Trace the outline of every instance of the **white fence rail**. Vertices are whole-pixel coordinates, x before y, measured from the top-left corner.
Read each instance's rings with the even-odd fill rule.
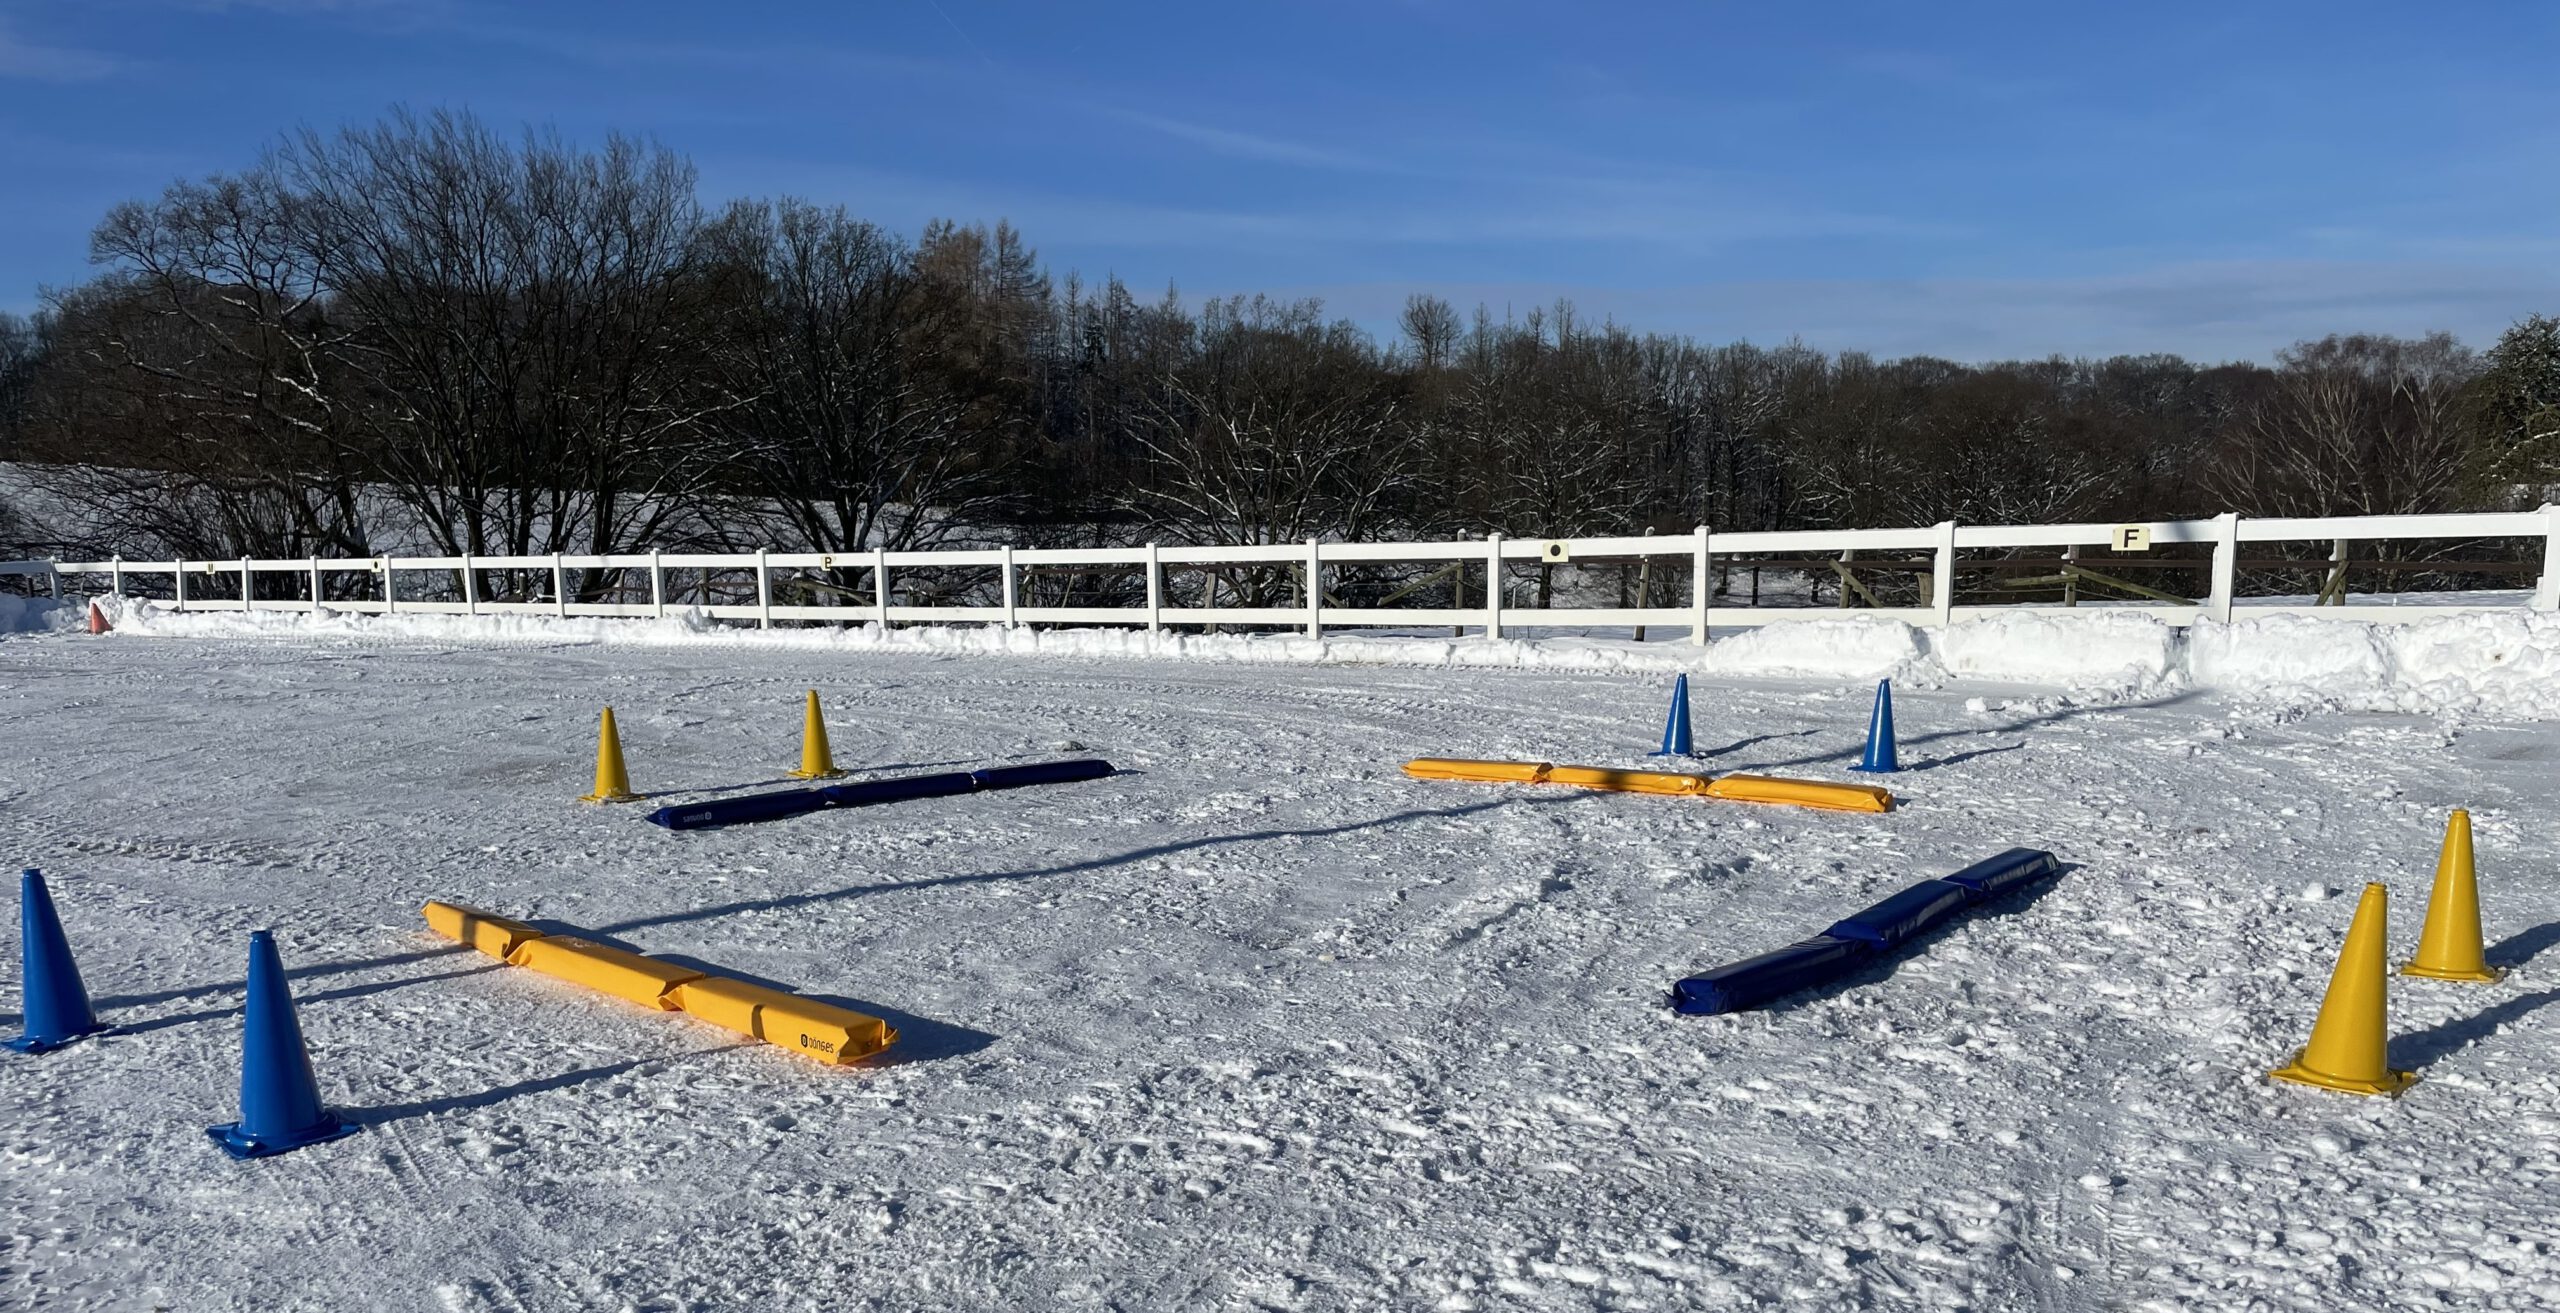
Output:
[[[2287,613],[2365,620],[2409,620],[2464,611],[2517,610],[2514,602],[2413,606],[2345,604],[2349,544],[2396,541],[2526,540],[2525,558],[2541,560],[2529,606],[2540,611],[2560,610],[2560,505],[2528,512],[2305,519],[2217,518],[2132,525],[2086,524],[1769,532],[1577,539],[1504,538],[1432,543],[1307,543],[1264,546],[755,553],[413,557],[0,563],[0,574],[43,577],[56,597],[70,588],[120,593],[165,579],[167,595],[184,611],[321,609],[368,613],[653,617],[694,605],[670,600],[671,575],[698,570],[706,597],[710,574],[749,575],[753,600],[698,605],[711,618],[734,621],[911,624],[966,622],[1006,624],[1295,627],[1312,636],[1343,627],[1476,626],[1489,636],[1533,628],[1679,627],[1696,640],[1712,629],[1839,615],[1832,607],[1737,605],[1716,595],[1717,570],[1745,565],[1838,574],[1843,594],[1875,595],[1848,582],[1861,567],[1925,576],[1920,606],[1861,606],[1857,612],[1943,626],[1976,615],[2049,608],[2051,604],[1956,605],[1958,572],[2011,564],[2020,549],[2058,548],[2075,605],[2079,586],[2162,599],[2123,605],[2175,622]],[[1521,607],[1513,579],[1524,566],[1598,561],[1687,574],[1688,601],[1681,606]],[[1499,599],[1474,606],[1345,606],[1327,595],[1328,568],[1439,565],[1463,585],[1468,569],[1502,582]],[[2085,548],[2122,548],[2127,529],[2147,531],[2147,550],[2203,545],[2211,554],[2181,561],[2210,579],[2206,596],[2187,603],[2083,569],[2144,560],[2127,552],[2083,558]],[[1167,577],[1186,568],[1277,566],[1289,579],[1286,605],[1174,605]],[[2284,557],[2284,568],[2327,573],[2317,603],[2244,601],[2235,595],[2241,569],[2243,545],[2307,543],[2329,550],[2325,557]],[[1139,573],[1126,605],[1066,606],[1023,603],[1021,583],[1034,570]],[[899,579],[960,567],[995,571],[966,604],[899,602]],[[868,582],[862,593],[830,581],[784,577],[784,586],[843,597],[837,604],[777,603],[777,572],[823,571]],[[522,578],[547,587],[533,600],[480,597],[485,578]],[[1905,553],[1897,559],[1858,561],[1858,553]],[[2426,567],[2461,573],[2459,561]]]

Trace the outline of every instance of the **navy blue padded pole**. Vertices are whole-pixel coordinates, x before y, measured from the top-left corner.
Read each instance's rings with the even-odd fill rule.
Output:
[[[1071,782],[1106,777],[1115,772],[1108,762],[1096,759],[1071,760],[992,768],[971,773],[979,788],[991,790],[1051,783]]]
[[[1917,883],[1828,927],[1823,933],[1829,937],[1867,942],[1880,949],[1894,947],[1920,934],[1976,901],[1976,895],[1968,888],[1935,878]]]
[[[777,792],[707,800],[695,803],[666,806],[649,813],[648,820],[672,830],[688,830],[775,819],[821,810],[831,805],[823,790],[795,789]]]
[[[826,787],[819,791],[827,797],[829,806],[862,806],[971,793],[978,787],[974,777],[962,771],[936,774],[896,777]]]
[[[1823,934],[1776,951],[1682,979],[1672,987],[1671,1006],[1684,1014],[1712,1015],[1760,1006],[1785,994],[1829,983],[1880,957],[1959,912],[2058,873],[2062,867],[2051,852],[2016,847],[1944,878],[1923,880],[1829,927]]]
[[[2058,873],[2061,865],[2051,852],[2027,848],[2014,848],[1942,878],[1946,881],[1972,890],[1977,901],[1990,899],[2032,882]]]
[[[662,807],[648,815],[648,820],[672,830],[691,830],[783,818],[837,807],[858,807],[1034,785],[1108,777],[1115,770],[1108,762],[1094,758],[991,768],[980,772],[949,772],[875,779],[812,789],[795,789]]]
[[[1819,937],[1677,981],[1672,988],[1672,1006],[1679,1012],[1696,1015],[1716,1015],[1756,1007],[1793,992],[1827,982],[1858,967],[1874,956],[1874,946],[1861,942]]]

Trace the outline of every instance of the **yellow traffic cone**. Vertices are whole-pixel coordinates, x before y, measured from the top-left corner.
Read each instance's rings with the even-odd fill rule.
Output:
[[[807,695],[804,722],[804,744],[801,768],[789,773],[791,778],[804,779],[837,778],[847,774],[834,765],[817,694],[812,689]]]
[[[2478,904],[2470,820],[2467,810],[2456,809],[2449,818],[2418,952],[2402,970],[2402,975],[2465,982],[2495,982],[2506,972],[2486,965]]]
[[[626,770],[613,711],[608,705],[602,712],[599,743],[593,792],[580,798],[581,802],[608,803],[640,800],[641,796],[631,790]]]
[[[2387,1061],[2387,890],[2379,883],[2365,886],[2307,1047],[2290,1064],[2269,1073],[2271,1078],[2349,1093],[2397,1095],[2417,1079],[2414,1072],[2392,1070]]]

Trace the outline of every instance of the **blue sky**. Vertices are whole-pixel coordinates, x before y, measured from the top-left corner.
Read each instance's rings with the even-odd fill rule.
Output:
[[[457,0],[95,0],[40,5],[0,0],[0,309],[32,309],[38,287],[87,277],[86,233],[108,206],[183,177],[243,168],[284,129],[372,120],[393,104],[467,108],[502,126],[538,122],[590,143],[612,128],[656,137],[697,162],[706,199],[790,193],[836,203],[910,234],[930,217],[1014,221],[1056,273],[1118,274],[1142,292],[1305,294],[1380,330],[1415,289],[1516,311],[1560,297],[1645,329],[1969,359],[2142,351],[2247,359],[2325,331],[2453,331],[2480,346],[2520,315],[2560,306],[2560,4],[1836,4],[1188,3],[1096,5],[917,0],[854,4],[478,4]]]

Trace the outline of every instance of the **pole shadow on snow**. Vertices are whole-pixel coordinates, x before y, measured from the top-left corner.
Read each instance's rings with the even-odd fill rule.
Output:
[[[1897,744],[1904,750],[1950,739],[2020,734],[2035,728],[2096,714],[2159,709],[2178,705],[2204,697],[2203,690],[2187,689],[2158,698],[2137,702],[2068,707],[1995,726],[1956,728],[1900,737]],[[1837,750],[1785,760],[1751,764],[1751,770],[1773,770],[1859,759],[1864,749],[1864,732],[1862,728],[1848,747]]]
[[[306,1007],[313,1004],[367,996],[413,985],[455,979],[498,970],[504,965],[493,961],[460,969],[373,982],[314,993],[295,993],[294,1000],[297,1006]],[[240,1004],[227,1005],[112,1026],[111,1032],[118,1035],[138,1035],[182,1025],[237,1016],[242,1012]],[[235,991],[245,990],[244,984],[226,987]]]
[[[1787,996],[1760,1009],[1773,1014],[1789,1013],[1820,1003],[1847,991],[1889,981],[1906,963],[1925,955],[1938,941],[1966,925],[2023,914],[2076,871],[2084,869],[2080,864],[2063,863],[2053,876],[1974,908],[1969,914],[1936,927],[1899,946],[1886,955],[1843,977]]]
[[[659,926],[711,920],[742,913],[790,910],[874,895],[945,887],[1033,880],[1085,873],[1212,847],[1279,840],[1333,837],[1415,821],[1455,819],[1515,805],[1541,806],[1568,805],[1597,793],[1546,797],[1508,797],[1445,808],[1417,809],[1339,825],[1206,836],[1149,846],[1109,856],[1038,868],[884,882],[726,903],[692,910],[630,919],[582,932],[596,937]]]
[[[288,968],[285,974],[289,982],[419,962],[469,952],[465,945],[445,944],[436,947],[366,959],[324,963]],[[245,979],[237,977],[224,981],[141,994],[100,997],[93,1000],[96,1010],[127,1009],[205,995],[225,993],[245,993]],[[406,982],[400,981],[378,986],[364,987],[366,992]],[[419,977],[415,979],[435,979],[441,977]],[[297,998],[313,997],[296,993]]]
[[[751,1041],[742,1041],[668,1056],[626,1060],[513,1083],[480,1091],[406,1103],[362,1108],[338,1107],[333,1109],[347,1120],[364,1125],[379,1125],[407,1119],[488,1106],[521,1096],[568,1089],[618,1076],[649,1066],[665,1066],[758,1046]]]
[[[2421,1069],[2491,1038],[2543,1008],[2560,1001],[2560,988],[2513,997],[2475,1015],[2450,1019],[2427,1029],[2390,1040],[2390,1061]]]

